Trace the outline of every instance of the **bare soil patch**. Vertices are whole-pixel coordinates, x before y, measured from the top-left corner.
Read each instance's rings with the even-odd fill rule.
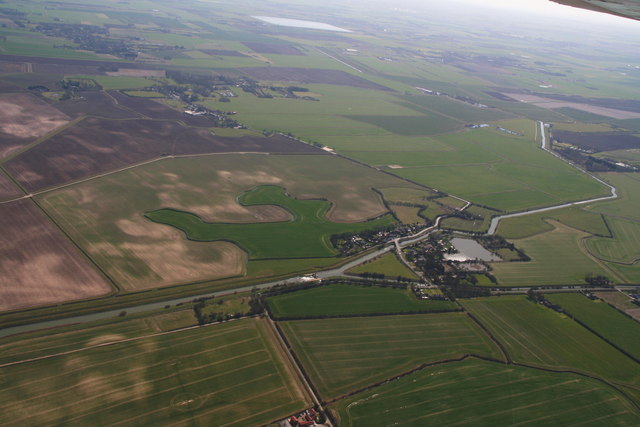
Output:
[[[0,172],[0,201],[14,198],[18,197],[22,195],[21,191],[18,188],[4,173]]]
[[[120,105],[137,112],[144,116],[151,118],[158,119],[174,120],[181,121],[191,126],[204,127],[212,127],[213,123],[210,119],[200,116],[191,116],[171,108],[166,105],[149,98],[135,97],[126,95],[118,91],[113,90],[108,92],[116,101]]]
[[[49,132],[69,122],[69,117],[33,95],[25,93],[0,94],[0,158],[3,158]]]
[[[287,55],[304,56],[304,53],[298,49],[294,46],[287,44],[268,43],[254,42],[244,42],[243,44],[253,51],[263,54],[276,54]]]
[[[142,116],[127,108],[119,106],[114,99],[104,92],[82,92],[82,99],[78,99],[56,102],[53,106],[64,113],[73,118],[85,115],[102,117],[115,119],[136,118]]]
[[[187,128],[174,122],[147,120],[111,120],[96,118],[88,118],[56,135],[47,141],[16,157],[6,164],[6,168],[17,181],[31,191],[35,191],[82,179],[162,156],[234,152],[300,153],[313,154],[327,154],[320,149],[282,136],[264,137],[253,136],[233,137],[222,137],[216,136],[206,129]]]
[[[0,205],[0,232],[3,237],[0,242],[0,311],[58,303],[95,297],[108,293],[111,289],[108,284],[82,255],[72,243],[47,220],[29,200]]]
[[[392,89],[340,70],[315,69],[311,69],[288,67],[254,67],[252,68],[240,68],[239,70],[258,80],[269,81],[277,81],[296,82],[306,84],[329,84],[347,86],[386,91],[391,91]]]
[[[529,103],[540,107],[549,109],[564,108],[571,108],[599,115],[616,119],[629,119],[640,118],[640,112],[629,111],[607,107],[599,105],[591,105],[586,103],[567,100],[562,100],[552,99],[531,94],[505,93],[506,96],[511,97],[521,102]]]
[[[588,149],[596,152],[629,149],[635,149],[640,148],[640,138],[634,135],[626,133],[615,133],[585,132],[553,131],[553,137],[558,141]]]
[[[232,50],[218,49],[200,49],[200,52],[202,52],[208,55],[215,56],[226,56],[241,57],[245,57],[246,55],[240,52]]]

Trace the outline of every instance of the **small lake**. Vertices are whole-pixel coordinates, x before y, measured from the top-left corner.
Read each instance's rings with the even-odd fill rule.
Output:
[[[272,17],[264,16],[252,16],[252,17],[263,21],[272,24],[281,26],[312,29],[323,30],[338,32],[352,32],[352,31],[328,24],[320,22],[293,19]]]
[[[454,254],[446,254],[445,257],[446,260],[458,261],[462,262],[466,261],[477,260],[476,259],[488,262],[493,261],[500,261],[501,258],[487,250],[477,242],[475,240],[459,238],[454,238],[450,241],[458,253]]]

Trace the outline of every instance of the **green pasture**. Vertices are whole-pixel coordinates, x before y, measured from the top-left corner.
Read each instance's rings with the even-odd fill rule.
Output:
[[[321,200],[296,200],[287,195],[282,187],[263,186],[246,193],[238,199],[239,203],[246,206],[265,205],[273,205],[282,207],[293,215],[293,219],[288,221],[264,223],[242,224],[211,223],[205,222],[198,216],[191,213],[170,209],[164,209],[147,212],[145,216],[155,222],[170,225],[183,231],[189,240],[200,241],[231,241],[247,251],[250,259],[263,258],[298,258],[332,256],[337,255],[338,251],[332,247],[330,240],[331,235],[349,232],[354,232],[386,226],[392,224],[394,219],[389,215],[367,222],[346,224],[331,222],[325,217],[331,203]]]
[[[589,210],[610,216],[614,216],[624,218],[631,220],[640,220],[640,200],[637,196],[640,192],[640,177],[635,174],[621,173],[605,173],[600,175],[607,182],[616,187],[618,195],[617,199],[586,205],[584,206]]]
[[[517,217],[507,218],[500,221],[497,231],[497,234],[509,239],[520,239],[553,230],[553,225],[546,221],[548,218],[562,223],[571,227],[594,235],[605,236],[609,236],[609,231],[602,215],[574,206],[570,207]]]
[[[372,273],[384,274],[386,277],[393,278],[400,277],[418,280],[418,277],[399,260],[396,254],[392,252],[389,252],[369,262],[354,267],[347,272],[353,274]]]
[[[423,223],[426,221],[420,215],[420,213],[424,208],[407,206],[391,205],[390,208],[396,218],[402,223],[407,224]]]
[[[477,205],[471,205],[464,211],[470,214],[479,217],[478,219],[466,219],[454,217],[445,218],[441,224],[443,228],[447,228],[455,230],[474,232],[485,232],[488,230],[492,216],[496,216],[500,213]]]
[[[630,264],[640,259],[640,222],[632,221],[625,219],[608,217],[607,221],[612,233],[612,238],[604,237],[593,237],[587,240],[587,247],[591,253],[599,258],[609,261]]]
[[[560,107],[553,110],[561,114],[579,122],[588,123],[610,123],[615,119],[584,111],[569,107]]]
[[[393,134],[413,136],[418,135],[432,135],[446,133],[463,128],[462,124],[456,120],[436,113],[406,116],[390,115],[344,115],[343,117],[357,121],[375,125]]]
[[[415,106],[417,112],[432,112],[467,123],[484,123],[513,117],[512,115],[501,110],[490,108],[482,108],[476,107],[462,101],[452,99],[444,96],[423,95],[403,96],[401,99],[405,102]]]
[[[404,372],[422,364],[458,357],[472,353],[499,359],[500,352],[483,331],[465,313],[442,313],[436,314],[369,317],[358,318],[290,321],[279,323],[305,369],[323,397],[331,398]]]
[[[594,380],[573,374],[565,373],[560,374],[516,366],[510,366],[474,359],[431,366],[413,374],[336,402],[330,408],[337,411],[342,426],[372,426],[458,425],[481,426],[510,425],[558,425],[585,424],[634,425],[640,422],[639,410],[614,389]]]
[[[640,263],[635,263],[631,265],[622,264],[614,263],[607,263],[608,268],[612,271],[618,276],[623,279],[623,283],[637,284],[640,285]]]
[[[308,405],[272,341],[266,322],[255,318],[241,321],[143,338],[96,348],[100,342],[113,341],[113,336],[108,333],[86,343],[86,349],[73,353],[15,365],[3,370],[3,381],[0,420],[3,425],[32,425],[73,424],[77,425],[114,424],[140,425],[191,422],[211,424],[223,419],[230,425],[265,424],[301,409]]]
[[[157,83],[152,80],[141,77],[117,76],[75,75],[73,76],[65,76],[69,79],[88,79],[96,81],[104,90],[121,89],[140,89]],[[145,93],[154,93],[152,92],[142,92]],[[155,93],[157,97],[159,95]],[[136,96],[141,96],[137,94]]]
[[[461,301],[462,305],[482,323],[505,348],[507,352],[515,362],[545,368],[576,371],[591,374],[615,383],[624,383],[636,386],[640,383],[640,373],[635,362],[573,320],[548,308],[530,301],[524,296],[503,296],[465,300]]]
[[[614,159],[622,162],[632,166],[636,166],[636,167],[640,165],[640,149],[630,149],[626,150],[607,151],[594,154],[594,157],[602,158],[607,159]]]
[[[583,248],[582,240],[587,236],[586,234],[558,223],[553,223],[554,230],[530,237],[513,241],[516,246],[524,251],[531,259],[530,261],[509,263],[505,262],[491,263],[494,275],[502,286],[529,286],[582,284],[587,274],[601,274],[606,276],[610,275],[596,260],[589,256]]]
[[[382,313],[427,312],[451,310],[456,310],[457,306],[449,301],[440,301],[418,300],[411,290],[406,289],[388,288],[372,285],[368,286],[353,284],[333,284],[284,294],[268,298],[267,302],[272,313],[275,318],[300,317],[340,316],[347,315],[362,315]]]
[[[591,300],[583,295],[574,293],[552,293],[544,296],[551,302],[560,306],[568,313],[608,340],[629,353],[635,358],[640,359],[640,323],[632,319],[621,313],[601,300]]]

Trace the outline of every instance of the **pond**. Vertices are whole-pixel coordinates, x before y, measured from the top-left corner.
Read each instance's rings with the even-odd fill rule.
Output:
[[[458,253],[452,254],[445,254],[445,260],[459,261],[461,262],[473,260],[480,260],[488,262],[501,260],[501,258],[487,250],[476,241],[471,239],[454,238],[450,241]]]
[[[263,21],[271,24],[290,27],[323,30],[339,32],[352,32],[349,30],[345,29],[325,23],[313,21],[300,20],[294,19],[282,18],[263,16],[252,16],[252,17]]]

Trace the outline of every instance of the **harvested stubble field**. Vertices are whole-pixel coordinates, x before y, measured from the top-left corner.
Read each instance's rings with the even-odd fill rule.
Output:
[[[13,152],[25,146],[36,139],[45,135],[49,132],[68,123],[70,118],[33,95],[20,93],[0,94],[0,158],[5,158]]]
[[[339,255],[338,250],[332,247],[330,237],[335,234],[354,232],[391,225],[395,221],[390,214],[370,221],[355,223],[339,223],[328,221],[325,216],[331,204],[325,200],[297,200],[290,197],[282,187],[270,186],[260,186],[238,197],[238,203],[244,206],[258,206],[277,207],[289,213],[290,217],[285,217],[280,220],[266,223],[240,224],[215,223],[203,222],[201,218],[191,213],[172,209],[163,209],[145,213],[145,217],[155,222],[172,226],[184,232],[188,239],[201,242],[218,241],[228,241],[236,244],[247,252],[250,259],[273,258],[304,258],[329,257]]]
[[[558,293],[556,294],[549,294],[545,297],[553,303],[561,306],[564,310],[596,332],[627,352],[640,361],[640,323],[626,316],[607,304],[598,299],[593,301],[581,294],[573,293]]]
[[[57,303],[100,296],[109,292],[111,287],[74,245],[58,230],[52,225],[29,199],[0,205],[0,266],[0,311]]]
[[[118,284],[129,290],[164,286],[239,275],[245,272],[246,254],[237,247],[227,242],[195,242],[187,240],[179,230],[144,219],[143,213],[163,208],[171,208],[194,213],[207,222],[250,223],[281,221],[290,218],[290,214],[276,206],[243,206],[236,201],[239,195],[259,185],[277,185],[285,188],[290,195],[298,199],[327,199],[333,204],[326,218],[334,222],[359,222],[382,215],[387,211],[380,198],[370,187],[417,187],[393,177],[334,156],[321,156],[237,154],[225,154],[200,157],[174,159],[152,163],[52,192],[42,196],[42,205]],[[263,265],[258,274],[273,270]],[[298,267],[293,263],[286,267],[298,272]],[[280,274],[287,273],[278,267]]]
[[[296,353],[322,396],[331,398],[394,376],[423,364],[453,358],[458,358],[471,353],[497,359],[501,358],[499,349],[479,327],[464,313],[443,313],[437,314],[370,317],[339,319],[289,321],[279,323]]]
[[[504,296],[500,297],[461,300],[464,307],[481,321],[506,349],[508,353],[515,362],[552,369],[576,371],[591,374],[612,382],[632,385],[637,388],[640,383],[640,371],[637,363],[571,319],[550,309],[527,300],[525,296]]]
[[[21,184],[31,191],[53,187],[163,156],[234,152],[325,153],[316,148],[279,135],[268,137],[245,136],[239,137],[221,137],[213,135],[209,130],[184,127],[174,122],[138,119],[132,120],[110,120],[98,118],[87,118],[8,162],[6,168]]]
[[[387,91],[392,89],[363,78],[340,70],[299,68],[289,67],[256,67],[254,68],[242,68],[239,70],[254,78],[262,81],[287,82],[296,82],[306,84],[321,84],[340,85],[368,89]]]
[[[86,350],[27,363],[18,364],[3,370],[2,402],[0,406],[0,422],[4,425],[51,425],[56,424],[79,425],[137,425],[190,423],[196,425],[220,425],[237,426],[266,424],[303,408],[310,403],[275,344],[266,321],[257,319],[244,320],[148,337],[97,348],[100,342],[115,340],[113,336],[97,336],[85,344]]]
[[[597,381],[576,375],[552,373],[523,367],[509,366],[473,359],[429,367],[419,372],[350,397],[331,406],[339,415],[341,426],[377,426],[454,425],[491,426],[508,424],[527,425],[637,425],[640,421],[640,413],[627,399],[613,389]]]
[[[116,101],[105,92],[100,91],[92,92],[87,91],[82,93],[82,99],[73,99],[65,101],[60,101],[53,104],[54,107],[71,117],[78,117],[83,115],[103,117],[113,119],[138,118],[142,116],[129,109],[124,108],[117,104]]]
[[[555,228],[551,231],[539,234],[512,242],[519,248],[523,250],[532,260],[525,262],[500,262],[492,263],[493,273],[498,280],[500,285],[509,286],[569,285],[574,284],[583,284],[586,274],[605,275],[609,274],[596,260],[588,255],[583,247],[583,239],[590,235],[552,220],[546,220]]]
[[[451,301],[438,301],[418,300],[410,290],[350,284],[333,284],[326,286],[293,292],[268,298],[267,302],[274,318],[288,318],[354,315],[361,315],[381,313],[424,312],[456,310],[457,306]]]

